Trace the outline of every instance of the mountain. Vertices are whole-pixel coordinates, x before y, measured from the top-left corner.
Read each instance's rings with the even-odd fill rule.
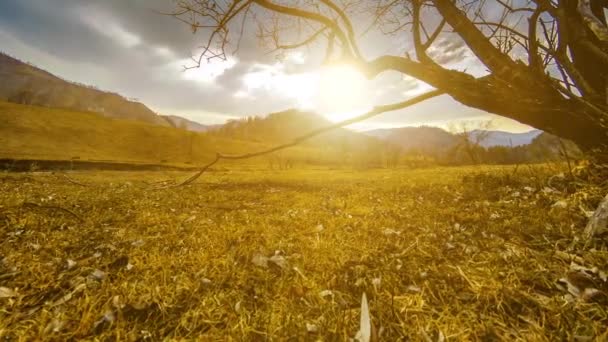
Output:
[[[260,142],[283,143],[288,142],[299,136],[307,133],[311,131],[332,124],[326,118],[316,113],[299,111],[291,109],[289,110],[269,114],[263,117],[259,116],[245,118],[238,120],[233,120],[228,122],[209,133],[227,138]],[[338,128],[324,133],[305,142],[305,144],[331,146],[335,147],[341,144],[350,143],[366,143],[377,144],[381,142],[377,139],[357,132],[342,128]]]
[[[420,127],[405,127],[389,129],[380,129],[363,132],[366,134],[387,141],[400,147],[407,151],[416,150],[425,153],[433,153],[442,150],[447,150],[458,144],[458,138],[454,135],[440,128],[434,127],[422,126]]]
[[[395,164],[399,154],[394,146],[370,136],[342,128],[337,128],[303,141],[296,146],[273,154],[267,158],[277,158],[285,160],[300,160],[307,164],[364,167]],[[239,120],[233,120],[205,135],[236,141],[250,142],[272,146],[289,143],[311,131],[333,124],[324,117],[314,113],[292,110],[288,110],[270,114],[264,117],[250,117]]]
[[[562,156],[565,154],[571,157],[578,157],[582,156],[582,152],[574,142],[565,139],[561,139],[555,136],[545,132],[543,132],[535,137],[532,142],[528,145],[529,149],[538,155],[543,155]]]
[[[129,100],[118,94],[109,92],[105,92],[89,86],[73,83],[62,79],[48,72],[4,54],[0,53],[0,100],[21,104],[35,105],[40,106],[98,113],[111,118],[133,120],[163,126],[170,126],[168,122],[141,103]]]
[[[534,139],[543,133],[541,130],[532,130],[528,132],[520,133],[513,133],[501,131],[494,131],[474,130],[469,133],[471,141],[475,142],[479,136],[484,136],[479,143],[482,147],[505,146],[514,146],[512,147],[527,145],[531,144]]]
[[[162,115],[163,118],[169,123],[171,127],[182,129],[195,132],[205,132],[217,129],[222,126],[221,124],[217,125],[206,125],[195,122],[179,116],[171,115]]]
[[[389,129],[381,129],[364,132],[365,134],[385,140],[395,144],[407,150],[418,150],[424,152],[434,151],[440,149],[446,150],[454,146],[458,143],[458,137],[452,133],[446,131],[440,128],[434,127],[421,126],[419,127],[405,127]],[[479,144],[483,147],[489,147],[500,146],[511,147],[522,146],[531,144],[534,139],[541,135],[542,131],[538,130],[534,130],[523,133],[513,133],[500,131],[475,130],[468,133],[470,142],[475,142],[479,140]]]

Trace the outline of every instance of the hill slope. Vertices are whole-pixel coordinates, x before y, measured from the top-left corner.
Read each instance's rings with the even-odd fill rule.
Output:
[[[407,151],[415,150],[425,153],[433,153],[439,151],[445,151],[458,144],[458,138],[454,135],[440,128],[434,127],[420,126],[422,127],[405,127],[390,129],[382,129],[364,132],[367,134],[382,139],[398,146]]]
[[[204,132],[216,129],[223,125],[206,125],[195,122],[179,116],[171,115],[162,115],[161,117],[167,121],[171,127],[182,129],[195,132]]]
[[[220,149],[229,153],[235,153],[259,148],[256,144],[231,141],[217,137],[211,137],[178,129],[133,121],[108,118],[95,113],[74,111],[9,103],[0,101],[0,158],[33,159],[52,159],[67,160],[77,158],[83,160],[103,160],[157,163],[161,162],[176,163],[200,163],[213,158],[215,151]]]
[[[328,120],[318,114],[310,112],[304,112],[296,110],[288,110],[270,114],[265,117],[252,117],[230,121],[214,130],[211,134],[227,138],[251,141],[280,143],[284,143],[290,141],[299,136],[307,133],[311,131],[332,124]],[[322,134],[306,142],[304,144],[322,146],[331,146],[336,147],[341,144],[380,144],[379,140],[375,138],[343,128],[339,128]]]
[[[303,123],[298,118],[309,121],[312,126],[324,125],[323,121],[316,123],[314,117],[290,114],[274,115],[269,118],[235,122],[217,132],[198,133],[170,127],[166,127],[134,121],[111,119],[95,113],[0,102],[0,158],[39,160],[68,160],[73,159],[103,161],[147,163],[189,164],[200,165],[214,159],[216,151],[228,154],[250,153],[266,149],[294,136],[308,132],[312,127],[306,126],[279,127],[282,121]],[[379,163],[384,144],[372,138],[345,130],[339,130],[311,140],[301,145],[266,156],[244,162],[250,164],[268,163],[286,167],[295,163],[314,165],[330,165],[350,163],[363,166]],[[269,133],[262,128],[273,127],[278,135],[269,135],[268,139],[262,138]],[[248,129],[254,136],[244,136],[239,133]]]
[[[134,120],[164,126],[169,126],[168,122],[141,103],[130,101],[118,94],[106,92],[83,85],[72,83],[55,76],[50,73],[29,64],[20,61],[7,55],[0,53],[0,100],[21,104],[25,104],[82,111],[95,112],[111,118]]]

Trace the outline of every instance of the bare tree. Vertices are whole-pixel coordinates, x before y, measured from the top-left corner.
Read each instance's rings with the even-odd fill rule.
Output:
[[[491,128],[493,123],[490,119],[485,121],[480,121],[476,122],[468,121],[463,121],[451,124],[448,131],[452,132],[458,139],[458,143],[454,150],[464,149],[473,164],[480,164],[482,161],[478,151],[482,148],[482,144],[489,138]]]
[[[605,12],[608,0],[290,0],[174,0],[177,8],[172,15],[191,26],[193,32],[204,30],[207,35],[200,55],[193,58],[195,68],[207,60],[226,58],[228,53],[235,52],[246,29],[257,26],[257,36],[263,44],[278,52],[323,43],[326,61],[336,61],[356,66],[370,79],[388,71],[411,76],[434,87],[434,91],[408,101],[376,107],[355,120],[362,120],[386,111],[399,109],[432,97],[446,94],[462,104],[516,120],[574,142],[585,152],[604,162],[608,161],[608,31]],[[453,41],[460,42],[486,69],[486,75],[481,77],[465,70],[454,70],[445,66],[445,50]],[[373,27],[388,35],[403,36],[405,31],[411,35],[411,40],[395,39],[395,43],[401,45],[401,51],[393,55],[360,49],[360,36]],[[217,154],[216,158],[183,184],[192,182],[220,159],[243,159],[285,148],[319,133],[312,132],[289,143],[259,152],[235,156]],[[596,215],[605,215],[608,198],[598,208]],[[372,18],[371,26],[360,25],[360,18]],[[353,122],[346,119],[341,125]]]
[[[206,33],[202,53],[194,58],[195,66],[216,58],[225,59],[228,54],[236,51],[244,31],[254,27],[263,45],[279,52],[322,43],[327,60],[345,62],[355,65],[371,79],[385,72],[395,72],[411,76],[432,86],[463,104],[513,119],[575,142],[585,151],[594,151],[605,157],[608,149],[608,32],[604,10],[608,5],[606,0],[382,0],[375,1],[303,0],[284,1],[277,0],[178,0],[173,15],[192,27],[193,31],[202,30]],[[375,51],[364,51],[360,46],[361,35],[370,29],[375,29],[388,35],[412,34],[410,40],[394,39],[401,47],[401,52],[393,55],[374,55]],[[445,65],[445,50],[452,42],[461,43],[487,70],[487,76],[477,77],[468,71],[448,69]],[[362,18],[371,18],[370,25],[362,24]]]

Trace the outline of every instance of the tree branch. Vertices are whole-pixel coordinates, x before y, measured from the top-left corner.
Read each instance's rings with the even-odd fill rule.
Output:
[[[429,57],[424,46],[421,41],[421,34],[420,30],[421,26],[420,18],[421,0],[412,0],[412,9],[413,25],[412,29],[414,45],[417,58],[421,63],[426,64],[434,64],[433,60]]]
[[[301,143],[325,132],[350,125],[390,111],[400,110],[414,105],[424,101],[438,96],[445,93],[439,90],[434,90],[401,102],[385,105],[376,106],[370,111],[356,117],[325,126],[293,139],[291,142],[272,147],[261,151],[236,155],[232,155],[217,153],[215,159],[201,168],[201,170],[179,184],[162,187],[157,189],[180,187],[190,184],[196,180],[211,167],[221,160],[238,160],[247,159],[260,156],[265,155],[295,146]]]
[[[529,65],[534,72],[542,71],[541,58],[539,54],[538,48],[537,33],[537,23],[542,10],[539,6],[538,6],[528,20],[529,21],[528,34],[528,46],[529,44],[528,53],[528,57]]]
[[[267,0],[251,0],[255,3],[266,9],[291,16],[315,21],[332,30],[338,39],[342,44],[342,46],[347,47],[351,46],[347,37],[343,30],[331,19],[318,13],[303,10],[297,8],[280,5]],[[348,57],[352,57],[353,53],[349,50],[344,51]]]
[[[488,39],[451,0],[433,0],[436,7],[439,12],[451,27],[456,31],[482,63],[488,67],[494,74],[502,78],[511,80],[516,78],[519,73],[515,72],[518,69],[514,61],[507,55],[503,53],[491,43]]]
[[[339,8],[333,1],[329,0],[321,0],[321,2],[330,8],[335,11],[345,24],[350,44],[356,58],[362,58],[362,55],[358,46],[355,35],[354,30],[352,23],[349,18],[342,9]]]

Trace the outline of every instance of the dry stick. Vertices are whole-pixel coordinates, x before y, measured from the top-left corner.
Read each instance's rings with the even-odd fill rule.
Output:
[[[406,108],[432,98],[436,97],[445,93],[443,90],[435,90],[420,95],[405,101],[386,105],[376,106],[370,111],[358,116],[316,129],[295,139],[288,143],[283,144],[264,150],[256,152],[236,155],[231,155],[216,153],[215,159],[202,167],[200,171],[184,181],[178,184],[162,187],[158,189],[184,186],[190,184],[196,180],[213,165],[223,159],[228,160],[235,160],[246,159],[264,155],[291,147],[299,144],[313,137],[331,130],[353,124],[381,114],[387,112]]]
[[[85,222],[85,220],[80,216],[74,212],[68,209],[62,207],[49,205],[48,206],[36,204],[36,203],[29,202],[25,202],[20,205],[24,208],[36,208],[45,209],[56,210],[64,212],[70,215],[75,218],[81,222]]]
[[[71,178],[67,175],[62,173],[61,176],[68,181],[68,182],[73,184],[76,185],[84,187],[89,187],[91,186],[83,183],[81,183]]]
[[[566,147],[562,139],[558,137],[558,141],[560,146],[561,152],[564,158],[566,159],[570,177],[573,178],[574,178],[573,171],[572,173],[572,168],[571,164],[570,157],[566,149]]]

